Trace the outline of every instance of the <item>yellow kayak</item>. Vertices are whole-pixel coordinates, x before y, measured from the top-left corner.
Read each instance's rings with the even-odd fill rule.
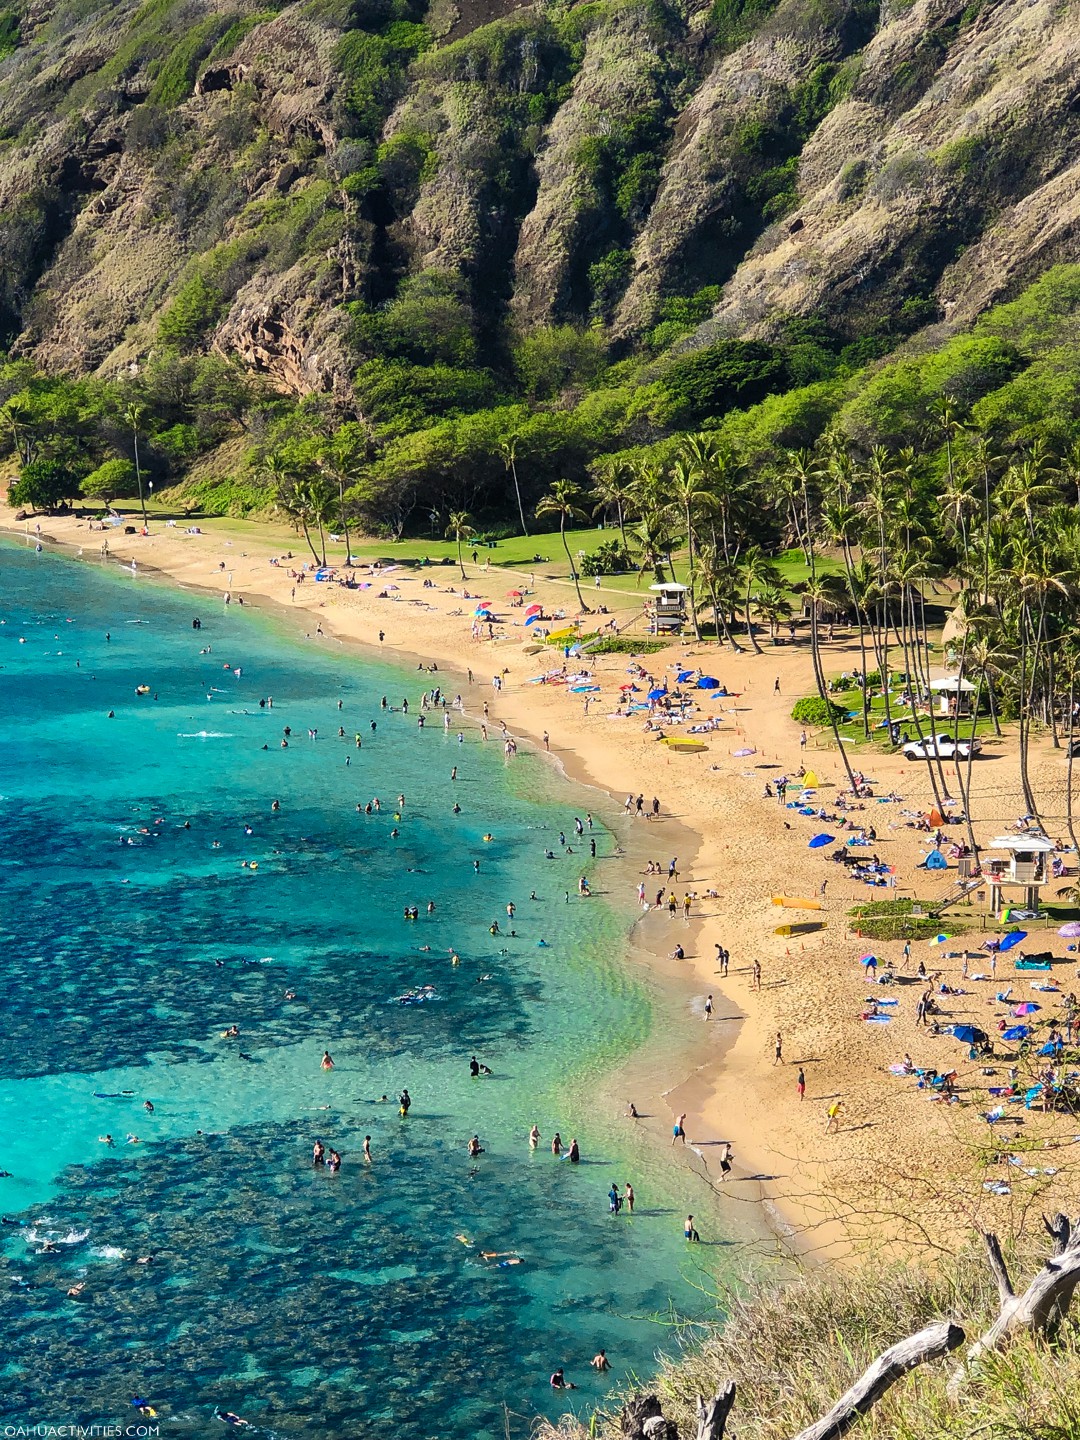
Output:
[[[698,753],[707,751],[709,747],[699,741],[677,737],[666,737],[664,743],[671,749],[684,753]]]
[[[781,896],[773,895],[772,900],[773,905],[789,908],[808,910],[821,910],[823,906],[820,901],[808,898]]]

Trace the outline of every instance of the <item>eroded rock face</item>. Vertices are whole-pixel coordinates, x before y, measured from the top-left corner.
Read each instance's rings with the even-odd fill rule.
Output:
[[[988,6],[971,26],[958,32],[921,90],[904,109],[897,105],[897,78],[915,65],[929,35],[957,22],[957,6],[922,0],[897,16],[865,49],[861,73],[850,99],[829,115],[804,152],[797,233],[777,227],[740,266],[696,341],[707,344],[717,333],[767,334],[779,314],[824,314],[853,329],[864,312],[881,313],[914,291],[937,299],[951,328],[967,324],[985,307],[1014,292],[1059,258],[1075,259],[1080,208],[1080,10],[1048,0]]]
[[[571,308],[571,290],[579,251],[587,241],[597,206],[596,186],[583,155],[583,145],[589,138],[602,137],[650,104],[660,92],[667,66],[650,29],[646,7],[628,6],[614,10],[588,37],[584,59],[570,95],[549,126],[537,165],[538,187],[535,205],[521,227],[514,264],[513,312],[526,325],[567,318]]]
[[[0,65],[0,322],[3,343],[51,368],[112,373],[156,345],[161,319],[195,274],[222,280],[222,300],[192,343],[236,354],[289,392],[347,387],[355,366],[345,302],[389,295],[403,273],[430,269],[462,277],[484,326],[508,318],[520,328],[591,317],[590,264],[616,247],[632,253],[626,291],[613,294],[615,335],[633,344],[655,323],[662,298],[707,284],[723,286],[713,317],[684,343],[701,345],[720,335],[769,336],[791,315],[817,315],[852,337],[914,297],[947,328],[961,326],[1059,259],[1075,259],[1080,233],[1080,0],[890,0],[875,19],[859,0],[784,0],[738,47],[724,50],[705,0],[673,0],[666,33],[643,0],[598,0],[569,28],[509,0],[432,0],[431,32],[476,48],[434,51],[414,64],[382,130],[383,149],[348,134],[338,25],[295,3],[208,57],[176,98],[161,100],[158,59],[117,60],[140,11],[136,0],[108,0],[84,18],[42,0],[24,11],[25,43]],[[836,84],[828,111],[804,141],[778,211],[749,211],[754,184],[774,161],[759,140],[772,127],[790,136],[793,110],[825,63]],[[660,181],[630,214],[615,215],[611,181],[599,180],[597,153],[649,112],[660,115],[654,156]],[[258,1],[184,0],[183,31],[257,13]],[[386,176],[394,140],[422,135],[429,159],[398,184]],[[282,235],[318,191],[327,222],[300,245]],[[382,166],[373,199],[348,195],[341,176]]]

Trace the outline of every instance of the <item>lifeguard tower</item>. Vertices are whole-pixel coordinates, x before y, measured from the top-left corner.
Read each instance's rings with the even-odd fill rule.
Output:
[[[1039,906],[1039,889],[1050,880],[1050,857],[1056,847],[1053,841],[1039,833],[1019,834],[995,838],[988,848],[990,852],[999,852],[984,857],[981,866],[983,877],[989,885],[991,910],[998,911],[1003,907],[1002,888],[1022,887],[1025,893],[1024,908],[1037,910]]]
[[[656,596],[653,611],[653,627],[656,634],[679,634],[687,619],[686,601],[687,587],[675,582],[662,582],[649,587]]]

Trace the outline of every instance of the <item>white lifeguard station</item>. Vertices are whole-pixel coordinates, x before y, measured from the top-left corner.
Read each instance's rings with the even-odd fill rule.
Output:
[[[678,634],[687,620],[686,600],[687,586],[674,582],[661,582],[651,586],[650,591],[656,595],[653,610],[653,626],[655,634]]]
[[[937,702],[937,714],[946,717],[967,717],[971,715],[972,697],[976,691],[976,686],[960,676],[943,676],[929,681],[929,688]]]
[[[1002,888],[1024,888],[1024,908],[1037,910],[1039,906],[1039,889],[1050,880],[1050,857],[1056,848],[1054,842],[1042,834],[1034,832],[999,837],[992,840],[981,864],[982,873],[990,888],[990,908],[996,912],[1002,908]]]

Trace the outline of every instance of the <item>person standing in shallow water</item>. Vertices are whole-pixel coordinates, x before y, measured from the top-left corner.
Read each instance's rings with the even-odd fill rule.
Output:
[[[325,1050],[321,1061],[321,1069],[325,1071],[331,1071],[334,1067],[334,1062],[328,1051]]]

